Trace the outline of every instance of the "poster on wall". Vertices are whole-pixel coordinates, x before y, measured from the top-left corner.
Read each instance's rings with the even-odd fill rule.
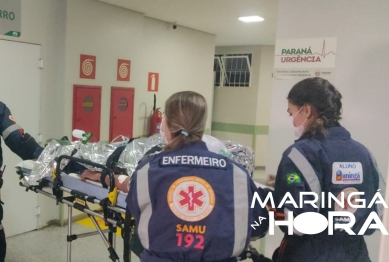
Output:
[[[149,72],[148,77],[148,91],[151,92],[158,92],[159,84],[159,73],[155,73]]]
[[[130,81],[130,68],[131,62],[130,60],[118,59],[117,72],[117,81]]]
[[[87,79],[95,79],[96,69],[96,56],[81,54],[80,57],[80,78]]]
[[[0,34],[3,35],[11,36],[16,37],[20,37],[21,33],[21,0],[0,0]]]
[[[336,51],[337,43],[337,38],[333,37],[329,38],[323,37],[324,38],[293,39],[277,40],[275,50],[275,55],[273,77],[277,79],[299,79],[313,77],[319,77],[328,78],[332,77],[334,73],[337,50]]]

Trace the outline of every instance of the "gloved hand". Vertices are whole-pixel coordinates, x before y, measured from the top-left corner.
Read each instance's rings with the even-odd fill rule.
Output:
[[[269,174],[267,177],[266,184],[267,186],[272,187],[274,188],[275,184],[275,180],[276,176],[272,174]]]

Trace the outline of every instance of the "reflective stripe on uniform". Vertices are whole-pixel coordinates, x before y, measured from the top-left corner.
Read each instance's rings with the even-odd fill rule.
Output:
[[[375,158],[371,151],[368,148],[367,150],[370,155],[372,163],[373,163],[373,167],[376,171],[378,175],[378,188],[379,192],[383,197],[385,200],[386,192],[386,184],[384,179],[379,169]],[[384,212],[384,206],[380,204],[376,204],[376,208],[378,216],[382,219]]]
[[[305,157],[296,148],[292,148],[292,149],[288,156],[300,171],[304,177],[310,188],[312,192],[316,193],[318,197],[317,205],[319,208],[321,201],[321,185],[316,173],[311,165]]]
[[[141,214],[138,225],[138,234],[141,242],[144,248],[147,249],[149,248],[149,223],[152,213],[152,209],[150,196],[149,191],[149,181],[148,172],[150,164],[144,165],[144,167],[137,171],[137,186],[136,184],[137,192],[137,197],[139,209]]]
[[[21,129],[21,127],[19,125],[15,124],[14,124],[10,126],[3,131],[2,136],[5,141],[9,135],[13,132],[19,129]]]
[[[234,233],[235,231],[234,240],[234,246],[233,250],[232,257],[237,257],[244,250],[247,238],[248,218],[249,211],[248,187],[248,183],[247,174],[241,169],[235,165],[233,165],[233,183],[234,189],[233,193],[234,199]]]

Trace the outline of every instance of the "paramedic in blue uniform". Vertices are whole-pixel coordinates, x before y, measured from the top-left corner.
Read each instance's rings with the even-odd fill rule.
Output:
[[[141,261],[153,262],[176,261],[237,261],[237,258],[247,246],[251,238],[263,237],[268,229],[268,211],[257,206],[253,208],[250,207],[254,192],[263,193],[261,189],[257,189],[249,174],[242,166],[223,156],[209,151],[202,140],[207,118],[207,105],[204,97],[197,93],[190,91],[174,93],[165,103],[165,114],[161,130],[168,143],[162,153],[150,156],[139,164],[131,179],[124,176],[116,176],[116,182],[120,190],[128,191],[127,186],[130,181],[127,201],[127,206],[136,221],[136,228],[144,250],[141,255]],[[256,221],[259,226],[250,227]]]
[[[342,103],[341,100],[342,96],[329,81],[317,77],[303,80],[296,84],[290,91],[288,95],[288,113],[293,120],[293,126],[298,140],[284,152],[276,174],[274,198],[277,207],[284,196],[288,191],[299,206],[301,192],[313,192],[319,194],[324,191],[327,199],[328,191],[338,198],[344,191],[345,197],[352,192],[365,192],[364,198],[369,204],[379,187],[380,175],[374,159],[366,147],[351,138],[350,133],[340,125]],[[335,205],[333,200],[331,209],[327,203],[324,208],[318,203],[318,210],[308,203],[296,208],[291,204],[286,204],[276,210],[277,218],[282,221],[288,211],[293,211],[293,217],[305,212],[319,212],[328,218],[328,211],[347,211],[353,213],[356,219],[356,223],[351,230],[357,234],[352,236],[343,231],[334,231],[334,235],[330,236],[327,229],[322,233],[314,235],[305,235],[295,229],[293,235],[288,235],[286,227],[280,227],[286,233],[280,247],[273,253],[273,261],[282,262],[337,262],[370,262],[364,236],[357,235],[370,212],[377,210],[375,205],[371,208],[352,208],[347,204],[343,207]],[[365,234],[372,234],[375,230],[367,230]],[[335,223],[342,223],[340,219],[334,218]]]
[[[24,130],[18,125],[16,123],[8,107],[4,103],[0,102],[0,132],[6,145],[16,154],[24,160],[31,159],[35,159],[39,156],[43,149],[28,133],[24,133]],[[4,230],[3,226],[1,222],[3,218],[3,209],[1,200],[0,199],[1,204],[0,205],[0,262],[4,261],[6,253],[6,243]],[[0,149],[0,168],[3,164],[3,160],[1,146]],[[0,177],[0,189],[3,184],[3,173],[1,170]]]

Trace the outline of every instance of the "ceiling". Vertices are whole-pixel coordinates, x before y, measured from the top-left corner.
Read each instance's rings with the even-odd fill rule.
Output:
[[[179,26],[183,26],[216,35],[216,44],[220,46],[243,45],[275,45],[276,21],[278,0],[99,0],[99,1],[111,4],[142,13],[146,16],[168,22],[175,23]],[[257,15],[266,19],[262,22],[250,23],[245,23],[238,20],[239,16],[249,16],[252,15]]]

